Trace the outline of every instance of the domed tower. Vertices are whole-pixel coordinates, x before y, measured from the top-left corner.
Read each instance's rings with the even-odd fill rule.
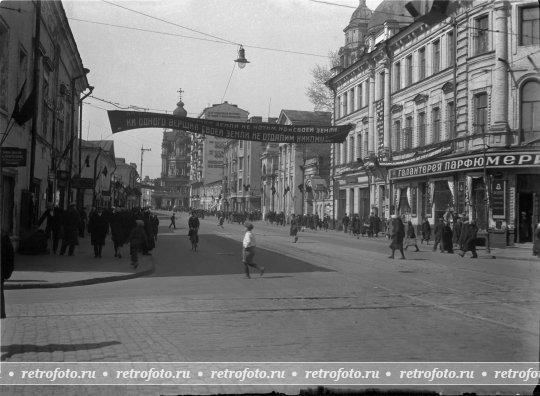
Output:
[[[363,53],[365,49],[365,36],[368,30],[368,24],[372,16],[372,11],[367,6],[365,0],[360,0],[358,8],[353,13],[349,23],[345,29],[343,30],[345,34],[345,46],[340,48],[339,52],[340,62],[343,67],[347,67],[354,63]]]
[[[173,115],[177,117],[186,117],[187,115],[187,111],[183,108],[184,104],[181,99],[180,99],[178,103],[177,104],[177,108],[173,111]]]
[[[403,1],[387,0],[383,0],[375,10],[368,24],[367,31],[369,35],[375,36],[380,33],[381,30],[390,29],[387,35],[386,40],[400,29],[413,23],[414,19],[410,14],[406,7],[407,2]]]

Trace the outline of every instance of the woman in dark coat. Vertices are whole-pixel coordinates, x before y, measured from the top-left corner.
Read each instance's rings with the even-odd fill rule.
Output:
[[[96,212],[93,213],[89,220],[88,230],[91,235],[91,243],[94,248],[94,253],[96,258],[102,258],[102,249],[105,243],[105,238],[108,232],[109,224],[107,217],[103,212],[103,208],[98,208]]]
[[[453,232],[449,221],[444,222],[444,227],[442,233],[442,249],[443,251],[447,251],[449,253],[453,253]]]
[[[401,254],[401,259],[405,259],[403,247],[403,242],[405,235],[404,225],[401,219],[396,215],[392,215],[392,229],[390,237],[392,242],[391,241],[390,247],[393,253],[388,257],[393,259],[394,257],[395,250],[399,250]]]
[[[422,224],[422,226],[421,230],[422,234],[421,243],[423,244],[424,241],[426,241],[426,244],[429,245],[429,241],[431,236],[431,227],[429,222],[427,218],[425,218]]]

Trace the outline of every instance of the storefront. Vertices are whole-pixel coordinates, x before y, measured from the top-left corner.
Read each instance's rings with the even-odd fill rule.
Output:
[[[494,244],[503,246],[519,243],[531,242],[534,226],[540,221],[539,212],[540,188],[540,151],[523,152],[499,152],[477,153],[390,169],[389,174],[393,192],[393,204],[397,208],[396,213],[404,214],[413,220],[413,224],[420,224],[423,218],[435,220],[442,217],[451,218],[459,214],[465,214],[477,224],[481,234],[485,234],[488,228]]]

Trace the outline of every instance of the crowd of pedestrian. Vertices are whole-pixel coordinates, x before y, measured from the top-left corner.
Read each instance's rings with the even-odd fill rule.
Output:
[[[73,256],[76,248],[79,243],[79,238],[84,238],[86,233],[90,236],[90,240],[95,258],[101,258],[103,254],[103,248],[109,235],[113,244],[115,258],[122,258],[124,245],[130,245],[131,266],[137,266],[139,252],[149,256],[156,245],[159,223],[159,218],[148,209],[134,208],[135,209],[93,207],[87,215],[85,210],[77,210],[74,204],[70,204],[65,212],[57,207],[50,207],[41,217],[38,222],[39,226],[45,226],[44,232],[45,238],[51,242],[50,253],[55,254]]]

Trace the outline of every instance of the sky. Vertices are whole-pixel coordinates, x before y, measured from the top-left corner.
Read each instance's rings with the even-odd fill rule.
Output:
[[[95,91],[84,101],[82,137],[86,140],[114,140],[116,157],[135,164],[140,172],[141,148],[150,149],[143,154],[142,174],[153,179],[160,177],[162,129],[140,129],[112,134],[106,110],[125,109],[172,113],[182,92],[182,100],[189,117],[198,117],[205,108],[227,101],[249,112],[249,116],[277,117],[283,109],[312,111],[313,107],[305,93],[312,80],[311,72],[316,65],[329,66],[329,52],[338,50],[345,42],[343,31],[360,0],[330,0],[326,3],[309,0],[105,0],[64,0],[63,5],[84,66],[91,70],[87,77]],[[236,66],[240,44],[245,50],[245,57],[250,62],[243,70]],[[367,6],[373,11],[382,0],[367,0]]]

